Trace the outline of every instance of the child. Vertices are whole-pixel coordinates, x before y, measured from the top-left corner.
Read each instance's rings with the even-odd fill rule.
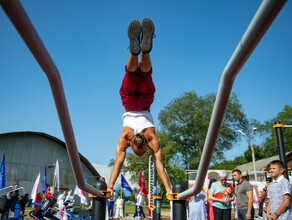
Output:
[[[292,219],[292,212],[291,189],[291,185],[287,179],[283,176],[284,170],[284,163],[279,160],[275,160],[270,163],[270,174],[273,179],[273,182],[269,185],[268,189],[268,193],[267,198],[271,201],[268,203],[267,212],[267,218],[272,220],[277,219],[284,219],[282,220]]]

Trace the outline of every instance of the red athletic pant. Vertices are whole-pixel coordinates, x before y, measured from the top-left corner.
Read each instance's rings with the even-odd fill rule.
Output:
[[[128,71],[127,66],[125,66],[125,72],[126,72],[120,89],[120,93],[123,105],[126,109],[132,111],[145,110],[149,109],[154,100],[155,86],[154,86],[151,74],[152,74],[152,67],[150,71],[146,73],[141,71],[139,67],[136,71],[132,72]]]

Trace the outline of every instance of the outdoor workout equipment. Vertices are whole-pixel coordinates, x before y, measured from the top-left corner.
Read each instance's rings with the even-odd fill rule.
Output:
[[[152,160],[152,156],[150,156],[149,159],[149,193],[150,197],[149,202],[149,207],[151,211],[151,217],[149,218],[153,218],[155,220],[160,220],[161,216],[161,201],[162,197],[160,195],[157,191],[157,171],[154,163]]]
[[[89,197],[93,198],[92,213],[92,217],[90,217],[94,220],[104,220],[106,216],[106,210],[107,198],[108,200],[111,196],[109,191],[105,191],[107,190],[107,184],[103,181],[97,181],[95,185],[95,186],[101,193],[101,195],[99,196],[95,196],[90,194]]]
[[[264,0],[259,8],[232,56],[225,68],[223,72],[219,86],[213,111],[199,166],[197,180],[192,188],[177,195],[177,199],[184,199],[193,195],[197,194],[201,191],[204,182],[221,125],[234,80],[236,76],[263,36],[287,0]],[[93,194],[97,196],[101,195],[100,191],[89,185],[84,180],[80,160],[71,122],[62,84],[59,73],[54,63],[33,26],[30,20],[22,6],[18,0],[0,0],[0,4],[40,65],[48,77],[62,128],[67,148],[68,153],[73,170],[74,176],[78,186],[80,189]],[[175,198],[175,195],[170,195],[170,197]]]
[[[285,148],[284,144],[282,128],[285,126],[280,122],[282,121],[276,121],[273,127],[276,131],[278,147],[279,156],[280,160],[284,163],[285,168],[285,174],[284,172],[285,177],[289,180],[289,176],[287,164]]]
[[[59,72],[38,34],[21,4],[18,0],[0,0],[0,3],[3,9],[17,30],[35,58],[45,73],[49,81],[55,103],[58,114],[64,137],[66,144],[66,146],[76,182],[79,188],[94,195],[99,196],[102,194],[99,191],[90,185],[85,182],[82,169],[79,155],[75,139],[67,104],[61,79]]]
[[[0,206],[1,220],[21,220],[25,217],[24,213],[26,204],[29,202],[28,194],[25,194],[24,189],[23,187],[18,188],[13,190],[13,186],[10,186],[0,190]],[[9,217],[9,211],[10,211],[14,212],[13,217]],[[7,194],[9,194],[9,197],[7,197]],[[22,192],[21,194],[19,193]]]
[[[286,2],[286,0],[264,0],[260,6],[254,17],[225,68],[222,75],[217,94],[208,130],[202,154],[198,170],[196,181],[193,187],[177,195],[179,199],[184,199],[199,193],[203,189],[204,180],[208,170],[214,148],[220,129],[234,80],[237,75],[255,48]],[[173,213],[176,213],[175,208],[173,208]],[[177,220],[175,216],[173,220]]]
[[[30,216],[39,220],[43,220],[44,218],[54,220],[59,220],[59,219],[56,215],[58,211],[54,209],[53,208],[57,201],[57,199],[58,193],[56,193],[52,195],[52,197],[45,200],[44,203],[32,203],[34,202],[30,203],[35,206],[39,206],[41,208],[37,210],[36,209],[32,210],[29,214]]]

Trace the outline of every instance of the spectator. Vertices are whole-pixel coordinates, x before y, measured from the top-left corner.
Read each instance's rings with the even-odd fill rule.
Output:
[[[112,219],[113,217],[114,204],[115,200],[115,196],[113,193],[113,196],[109,199],[108,200],[108,215],[109,219]]]
[[[213,202],[211,199],[210,201],[208,196],[208,215],[207,216],[208,220],[214,220],[214,218],[213,205],[212,207]],[[217,181],[216,179],[211,179],[211,181],[210,181],[207,193],[207,195],[209,195],[209,192],[211,187],[213,183]]]
[[[134,219],[135,217],[138,213],[142,213],[140,214],[144,217],[142,218],[145,218],[145,215],[143,209],[143,194],[141,189],[140,188],[139,194],[137,196],[137,200],[136,207],[137,205],[136,212],[134,214]]]
[[[287,179],[283,176],[284,172],[284,163],[279,160],[275,160],[270,163],[270,174],[272,178],[273,176],[273,181],[270,185],[269,184],[267,197],[270,201],[267,208],[267,219],[270,220],[279,219],[284,220],[292,219],[292,213],[291,190],[291,185]]]
[[[115,219],[123,218],[123,206],[124,202],[122,198],[121,199],[121,195],[118,195],[118,199],[116,201],[116,208]]]
[[[137,213],[137,204],[136,206],[137,202],[137,197],[139,193],[139,191],[142,189],[139,187],[138,186],[137,191],[135,194],[135,213]],[[134,219],[136,216],[137,215],[134,215]]]
[[[193,195],[193,200],[190,204],[190,209],[189,220],[205,220],[207,219],[206,212],[206,208],[205,201],[204,201],[206,196],[202,189],[202,191],[200,193],[194,196]]]
[[[63,193],[59,195],[57,199],[57,203],[59,208],[59,210],[61,210],[64,204],[66,197],[67,192],[65,191],[63,191]]]
[[[272,179],[271,175],[270,177],[267,177],[267,179],[261,195],[262,195],[262,204],[263,202],[262,206],[263,208],[262,212],[262,216],[264,220],[267,220],[267,216],[266,211],[267,213],[267,208],[269,201],[267,198],[268,187],[270,184],[272,180]],[[269,164],[267,167],[267,170],[270,176],[269,169]]]
[[[253,198],[253,188],[251,184],[246,180],[243,178],[242,173],[240,170],[236,169],[232,171],[232,173],[233,179],[238,183],[235,187],[235,189],[234,193],[236,197],[236,204],[237,216],[238,220],[252,220],[254,219]]]
[[[52,194],[50,193],[50,189],[51,188],[47,187],[45,196],[45,200],[46,200],[52,197]]]
[[[231,201],[234,201],[234,197],[233,193],[234,189],[231,185],[231,184],[227,183],[227,175],[226,171],[220,171],[219,174],[219,181],[213,183],[209,191],[209,200],[213,201],[213,205],[212,203],[214,214],[214,219],[217,220],[230,220],[231,218]]]
[[[6,196],[8,199],[17,198],[18,198],[19,192],[19,188],[18,190],[19,186],[18,184],[15,184],[13,188],[13,191],[10,192],[6,194]]]

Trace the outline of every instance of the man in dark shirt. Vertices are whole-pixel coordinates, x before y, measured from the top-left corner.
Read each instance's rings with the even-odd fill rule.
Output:
[[[252,220],[254,219],[253,198],[253,188],[251,184],[246,180],[242,177],[242,172],[237,169],[232,171],[233,180],[239,183],[235,186],[235,190],[234,193],[236,197],[236,203],[238,220]]]

